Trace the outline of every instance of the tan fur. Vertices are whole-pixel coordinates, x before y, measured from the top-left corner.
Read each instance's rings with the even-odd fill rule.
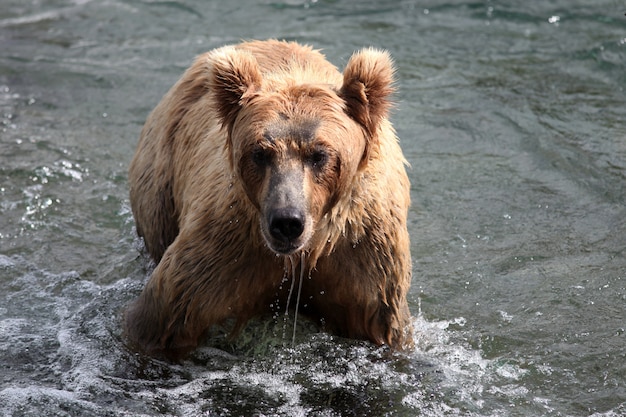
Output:
[[[411,261],[406,221],[409,200],[409,183],[404,167],[405,161],[388,118],[394,71],[388,53],[368,48],[353,55],[342,74],[318,52],[298,44],[269,40],[222,47],[200,56],[165,96],[146,121],[129,174],[131,203],[138,232],[157,265],[141,296],[125,311],[126,336],[148,354],[177,358],[194,349],[209,328],[234,317],[238,330],[249,318],[269,312],[272,304],[287,304],[283,278],[294,280],[286,258],[298,263],[302,252],[310,275],[303,280],[300,310],[337,334],[403,349],[411,346],[410,315],[406,298],[411,278]]]

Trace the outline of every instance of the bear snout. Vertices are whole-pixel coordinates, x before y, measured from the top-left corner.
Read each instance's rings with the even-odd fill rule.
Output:
[[[301,209],[292,206],[290,207],[285,207],[270,209],[266,217],[266,229],[269,233],[266,239],[269,247],[278,254],[283,255],[290,255],[299,250],[306,244],[307,240],[305,231],[307,222],[306,215]]]
[[[296,208],[292,207],[277,209],[272,211],[269,216],[269,222],[268,220],[271,236],[278,240],[285,241],[292,241],[298,238],[304,230],[304,214]]]
[[[310,197],[305,190],[306,189],[304,168],[298,158],[292,157],[275,158],[275,165],[270,171],[270,178],[265,189],[266,197],[261,200],[265,202],[261,205],[262,222],[261,227],[267,244],[272,251],[281,255],[290,255],[300,250],[308,243],[311,233],[312,220],[310,216],[308,201]]]

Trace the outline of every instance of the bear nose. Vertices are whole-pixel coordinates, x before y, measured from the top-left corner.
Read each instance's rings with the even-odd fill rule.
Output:
[[[271,235],[277,240],[286,241],[291,241],[299,237],[304,232],[304,214],[299,210],[292,207],[288,207],[286,208],[276,209],[272,211],[269,217],[269,227]]]

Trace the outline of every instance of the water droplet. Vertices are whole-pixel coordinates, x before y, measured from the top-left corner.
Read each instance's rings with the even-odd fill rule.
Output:
[[[549,23],[557,25],[560,21],[560,16],[559,16],[553,15],[555,16],[551,16],[548,20]]]

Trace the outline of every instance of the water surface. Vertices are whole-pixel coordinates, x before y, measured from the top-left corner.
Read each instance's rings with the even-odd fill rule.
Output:
[[[58,0],[45,2],[4,0],[0,12],[0,326],[0,414],[16,416],[185,416],[203,415],[358,416],[530,416],[618,416],[626,413],[626,95],[626,4],[618,1],[434,1],[246,1]],[[119,311],[140,292],[151,268],[135,236],[128,201],[127,168],[145,117],[198,53],[239,40],[272,38],[295,40],[318,47],[341,68],[354,50],[370,45],[390,50],[397,64],[397,106],[392,117],[410,164],[413,204],[410,215],[414,277],[410,300],[416,328],[416,351],[408,356],[323,334],[300,319],[294,344],[281,336],[294,318],[253,322],[233,344],[216,334],[186,362],[173,364],[138,356],[126,347],[120,331]]]

